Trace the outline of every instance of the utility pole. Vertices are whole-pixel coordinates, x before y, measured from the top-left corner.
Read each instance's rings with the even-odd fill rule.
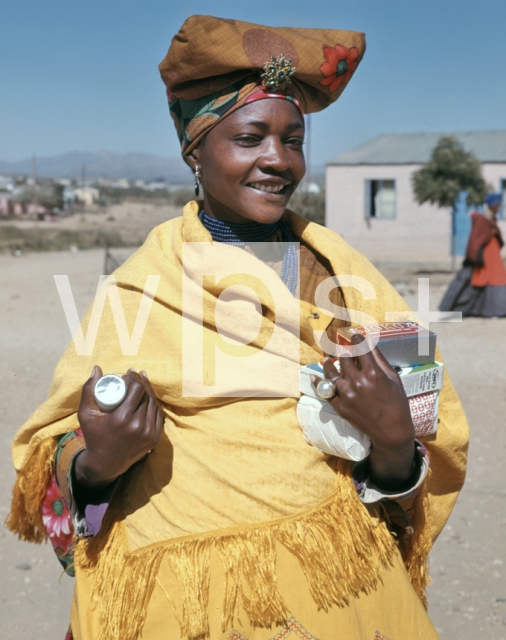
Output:
[[[38,202],[39,200],[38,195],[37,172],[37,158],[36,153],[33,153],[32,158],[32,175],[34,191],[35,196],[34,197],[34,201],[37,206],[38,206]]]
[[[34,193],[34,197],[33,201],[35,208],[35,219],[38,220],[39,218],[39,198],[37,168],[37,157],[35,151],[32,156],[32,176]]]
[[[81,182],[81,187],[83,191],[83,210],[86,211],[86,163],[84,162],[82,163]]]
[[[306,115],[306,132],[305,136],[306,144],[306,151],[305,155],[306,159],[306,192],[309,193],[309,186],[311,182],[311,114]]]

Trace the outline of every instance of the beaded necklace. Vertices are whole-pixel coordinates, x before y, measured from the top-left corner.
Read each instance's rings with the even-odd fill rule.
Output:
[[[280,278],[292,294],[296,293],[298,273],[298,259],[293,236],[287,224],[281,220],[271,224],[264,224],[254,221],[243,224],[222,221],[212,217],[201,210],[199,217],[202,223],[211,234],[214,241],[227,243],[242,247],[251,242],[263,242],[281,228],[283,242],[290,243],[283,257]]]

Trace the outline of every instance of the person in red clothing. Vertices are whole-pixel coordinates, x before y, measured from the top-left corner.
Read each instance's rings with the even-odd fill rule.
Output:
[[[500,251],[504,244],[501,233],[497,223],[497,216],[502,200],[502,195],[498,193],[489,193],[485,200],[483,214],[476,211],[471,212],[472,227],[462,268],[450,285],[440,305],[440,311],[461,311],[464,316],[501,317],[506,316],[506,268],[502,259]]]

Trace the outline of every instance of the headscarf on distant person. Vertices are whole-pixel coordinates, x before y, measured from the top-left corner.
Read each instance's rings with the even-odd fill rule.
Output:
[[[485,204],[489,207],[491,207],[502,202],[502,193],[490,193],[486,196],[485,200]]]

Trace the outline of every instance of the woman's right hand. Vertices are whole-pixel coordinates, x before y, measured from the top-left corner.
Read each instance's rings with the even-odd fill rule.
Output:
[[[99,488],[111,483],[159,444],[163,430],[163,412],[145,372],[137,373],[131,369],[123,377],[129,390],[122,404],[110,413],[101,412],[94,399],[94,386],[103,374],[99,366],[95,366],[89,380],[84,384],[78,414],[78,418],[87,448],[76,458],[75,475],[78,484],[89,489]]]

